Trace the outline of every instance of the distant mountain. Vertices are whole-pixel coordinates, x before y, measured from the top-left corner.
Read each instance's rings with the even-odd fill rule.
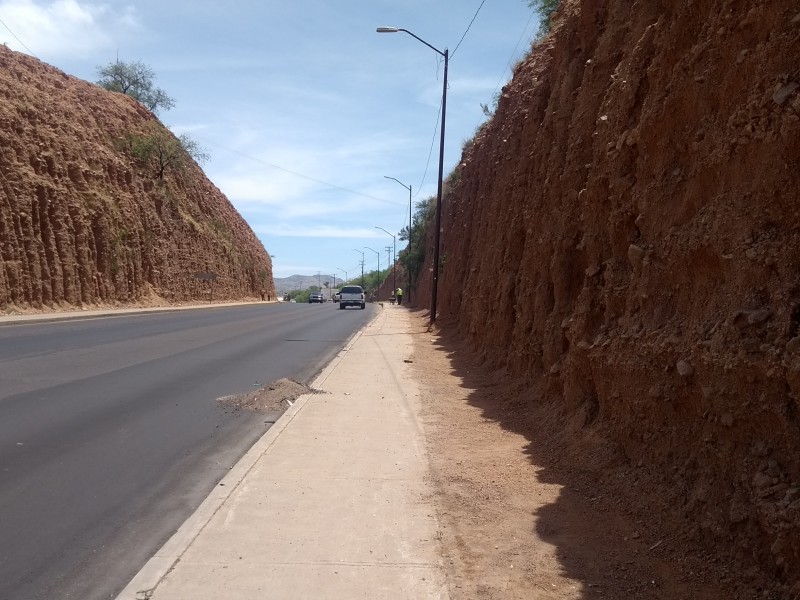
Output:
[[[333,277],[326,275],[319,276],[315,275],[306,276],[302,275],[293,275],[285,278],[275,277],[273,279],[277,294],[284,294],[293,290],[304,290],[313,286],[320,287],[325,291],[325,281],[329,282],[330,286],[334,285]],[[337,286],[341,281],[337,277],[336,282]]]

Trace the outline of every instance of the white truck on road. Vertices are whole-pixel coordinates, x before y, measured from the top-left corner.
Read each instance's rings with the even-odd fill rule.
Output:
[[[362,309],[365,309],[365,295],[362,286],[347,285],[341,288],[339,295],[339,305],[340,309],[344,309],[348,306],[358,306]]]

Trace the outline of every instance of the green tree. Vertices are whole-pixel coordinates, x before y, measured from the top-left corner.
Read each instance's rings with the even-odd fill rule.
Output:
[[[149,167],[154,168],[154,174],[159,180],[163,180],[165,172],[169,170],[183,172],[191,159],[201,163],[208,160],[209,156],[204,149],[186,134],[182,134],[177,137],[157,121],[152,121],[147,124],[144,133],[128,135],[125,140],[130,151],[134,157]]]
[[[422,269],[426,254],[426,243],[428,227],[433,225],[436,198],[432,196],[416,203],[411,227],[404,227],[399,233],[399,240],[408,241],[407,246],[399,253],[398,260],[404,263],[411,276],[412,281],[416,279]]]
[[[539,34],[544,35],[550,31],[551,23],[551,17],[558,7],[560,0],[526,0],[529,6],[539,15],[540,21]]]
[[[154,87],[155,74],[151,68],[139,61],[129,63],[117,61],[106,66],[97,68],[97,72],[100,77],[97,84],[108,90],[122,93],[132,97],[155,113],[160,109],[168,110],[174,106],[174,101],[164,90]]]

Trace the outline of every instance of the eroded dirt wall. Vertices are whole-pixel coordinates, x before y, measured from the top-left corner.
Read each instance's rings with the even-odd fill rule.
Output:
[[[167,172],[163,181],[124,151],[119,141],[126,135],[140,133],[155,117],[131,98],[105,90],[65,74],[33,58],[0,46],[0,299],[0,310],[33,309],[124,303],[257,298],[263,293],[275,299],[271,260],[247,223],[193,162],[182,172]],[[216,276],[214,282],[195,276],[199,273]]]
[[[531,381],[530,402],[563,402],[565,427],[576,437],[601,436],[618,448],[619,460],[648,469],[662,499],[685,524],[685,533],[789,582],[800,579],[800,205],[800,8],[794,1],[637,1],[563,0],[554,32],[516,69],[493,118],[464,152],[455,187],[444,203],[439,298],[440,322],[457,328],[490,363]]]

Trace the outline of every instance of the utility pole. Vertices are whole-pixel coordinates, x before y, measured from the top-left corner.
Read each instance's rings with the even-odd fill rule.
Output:
[[[394,294],[397,290],[396,271],[396,266],[395,262],[392,262],[392,265],[393,287],[392,293]],[[387,256],[387,261],[392,261],[393,246],[386,246]]]
[[[364,286],[364,258],[365,254],[362,250],[354,249],[353,250],[361,254],[361,263],[360,261],[361,269],[361,283],[362,289]]]
[[[336,287],[336,275],[334,274],[332,275],[333,279],[333,287],[329,294],[329,298],[332,298],[333,291]]]

